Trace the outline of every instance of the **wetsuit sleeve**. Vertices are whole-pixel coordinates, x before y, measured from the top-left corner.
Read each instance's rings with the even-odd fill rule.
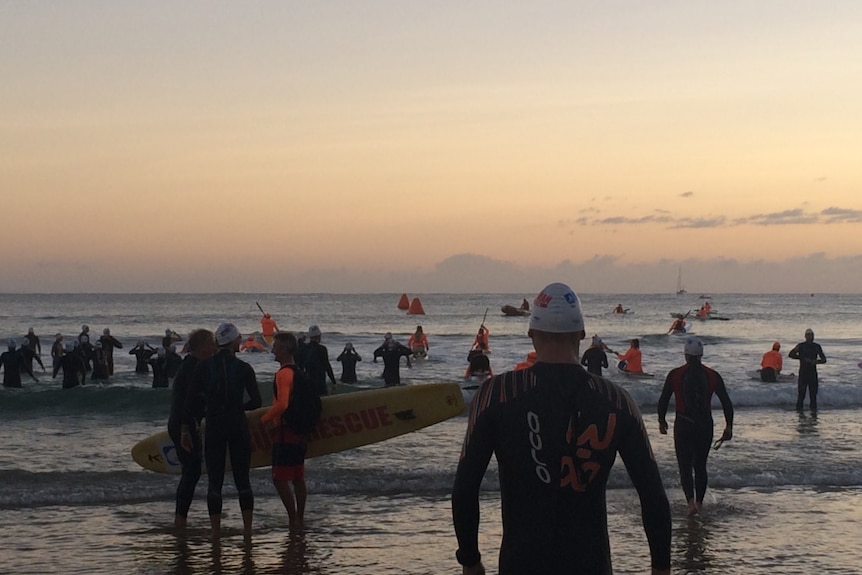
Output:
[[[373,354],[373,358],[376,359],[379,357],[382,357],[384,348],[385,347],[381,346],[374,350]]]
[[[194,418],[194,410],[198,395],[203,393],[206,387],[205,385],[207,376],[208,364],[209,360],[198,362],[191,376],[186,392],[181,413],[182,422],[192,421]]]
[[[610,367],[609,366],[607,355],[606,353],[602,352],[602,367],[606,368]]]
[[[261,418],[261,421],[265,423],[271,420],[279,421],[288,407],[294,384],[294,373],[292,369],[280,369],[276,374],[275,379],[277,392],[273,400],[273,404]]]
[[[245,388],[249,396],[249,400],[243,404],[243,410],[246,411],[257,409],[261,406],[262,402],[260,391],[256,379],[255,371],[247,364],[243,364],[247,367],[247,374],[244,378],[245,382]],[[234,361],[242,361],[237,359]]]
[[[587,365],[586,358],[587,360],[587,351],[585,351],[580,360],[581,365]]]
[[[661,479],[658,467],[641,417],[633,400],[628,398],[631,414],[620,414],[629,420],[626,432],[619,445],[618,450],[639,497],[642,510],[642,521],[650,549],[652,568],[663,570],[670,568],[671,544],[671,517],[669,503]]]
[[[479,407],[487,393],[487,388],[493,381],[489,380],[477,390],[470,408],[470,413],[460,461],[457,469],[452,496],[452,510],[454,527],[459,546],[456,557],[460,564],[466,566],[474,566],[480,561],[481,555],[478,548],[479,508],[479,490],[486,470],[494,450],[494,443],[492,413],[488,409],[480,411]]]
[[[818,344],[816,350],[817,348],[817,355],[820,359],[821,360],[816,363],[826,363],[827,359],[823,351],[821,346]]]
[[[734,412],[732,403],[723,380],[720,375],[716,371],[716,379],[717,377],[715,392],[721,403],[726,423],[726,427],[731,428],[733,427]]]
[[[326,372],[333,384],[336,385],[336,380],[332,366],[328,355],[328,351],[326,349],[322,349],[321,352],[322,357],[326,370]]]
[[[788,354],[788,357],[792,359],[799,359],[799,355],[798,351],[799,345],[798,345],[793,348],[792,348]]]
[[[671,384],[673,371],[671,371],[667,376],[659,399],[657,408],[659,421],[665,421],[670,398],[673,392],[672,383]]]
[[[111,337],[111,342],[114,347],[118,349],[122,349],[123,345],[118,339]]]

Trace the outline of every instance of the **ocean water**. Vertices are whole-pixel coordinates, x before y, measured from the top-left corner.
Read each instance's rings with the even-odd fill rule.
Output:
[[[360,352],[359,383],[342,391],[381,385],[382,364],[371,363],[371,353],[388,330],[404,342],[417,324],[423,325],[431,346],[429,358],[401,371],[405,384],[456,380],[464,373],[468,348],[483,317],[490,331],[492,369],[500,373],[522,360],[531,347],[526,334],[528,318],[503,318],[500,305],[517,304],[529,294],[420,294],[426,316],[408,316],[396,308],[399,294],[358,295],[186,294],[110,295],[0,295],[0,340],[22,337],[31,326],[42,339],[44,358],[56,332],[75,337],[85,322],[96,335],[106,326],[126,345],[115,354],[116,374],[106,383],[62,391],[59,381],[37,371],[38,384],[24,376],[24,389],[0,388],[0,573],[376,573],[458,573],[448,497],[467,420],[462,416],[389,441],[307,461],[310,496],[305,535],[290,537],[285,514],[265,468],[252,471],[256,500],[253,544],[242,543],[240,515],[229,477],[226,483],[224,537],[219,547],[209,543],[204,481],[199,486],[185,535],[172,530],[176,478],[143,471],[130,459],[129,450],[136,441],[165,427],[170,391],[152,388],[149,376],[136,375],[127,349],[143,338],[155,345],[167,327],[180,333],[230,320],[246,332],[257,330],[258,302],[286,329],[301,330],[318,323],[332,360],[349,340]],[[714,310],[729,321],[695,321],[692,330],[706,342],[704,362],[722,373],[736,408],[734,439],[709,456],[710,486],[702,519],[687,519],[670,436],[659,436],[654,411],[665,373],[682,362],[682,337],[665,335],[673,314],[700,306],[698,295],[582,295],[589,335],[598,334],[614,349],[624,350],[630,337],[640,337],[645,367],[655,379],[630,379],[611,370],[609,376],[628,389],[641,406],[671,502],[674,519],[673,561],[674,573],[862,573],[862,467],[862,297],[841,295],[712,295]],[[764,384],[748,376],[775,339],[786,353],[809,326],[829,359],[821,368],[820,413],[795,413],[795,383]],[[620,462],[611,475],[608,499],[611,544],[616,573],[648,573],[649,558],[637,498]],[[480,544],[490,573],[495,572],[501,529],[497,475],[493,461],[483,488]],[[268,353],[243,356],[256,370],[266,402],[276,365]],[[618,302],[635,312],[624,316],[609,313]],[[723,426],[720,410],[715,413],[718,434]],[[796,371],[796,363],[788,359],[784,371]]]

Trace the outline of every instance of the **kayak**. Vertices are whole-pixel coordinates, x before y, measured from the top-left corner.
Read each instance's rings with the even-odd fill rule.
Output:
[[[501,307],[502,314],[507,317],[524,317],[530,315],[530,311],[517,307],[509,305],[505,305]]]
[[[654,374],[643,372],[638,373],[634,372],[629,372],[619,368],[617,365],[618,372],[628,377],[637,379],[654,378]]]
[[[766,383],[773,383],[792,382],[796,381],[796,375],[793,373],[779,373],[777,382],[763,382]],[[761,381],[760,370],[752,370],[750,371],[746,371],[746,373],[750,378],[754,380]]]

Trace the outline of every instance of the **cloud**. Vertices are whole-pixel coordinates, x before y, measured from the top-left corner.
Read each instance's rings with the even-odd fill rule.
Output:
[[[830,224],[835,223],[862,223],[862,210],[847,209],[834,207],[830,207],[821,211],[820,214],[826,217],[824,223]]]
[[[675,224],[669,227],[674,229],[681,228],[711,228],[722,227],[726,225],[726,218],[723,216],[716,216],[718,217],[704,218],[683,218],[677,219]]]
[[[685,197],[686,198],[694,196],[694,192],[690,191],[687,191],[678,195],[681,197]]]
[[[789,209],[784,211],[764,214],[758,214],[737,220],[739,225],[747,224],[768,226],[772,225],[811,224],[819,223],[820,220],[817,214],[807,213],[800,209]]]

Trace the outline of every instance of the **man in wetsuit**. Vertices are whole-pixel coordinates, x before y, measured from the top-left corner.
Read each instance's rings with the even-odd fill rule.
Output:
[[[392,337],[390,333],[387,333],[383,344],[373,352],[373,362],[377,363],[378,356],[382,358],[384,365],[383,378],[385,387],[401,385],[400,374],[400,359],[406,356],[408,368],[412,367],[411,357],[413,352],[406,346],[398,342]]]
[[[102,380],[107,380],[109,376],[109,370],[107,356],[100,340],[95,343],[92,359],[92,368],[91,381]]]
[[[689,516],[700,513],[708,482],[706,465],[713,438],[712,395],[717,395],[723,408],[726,425],[720,440],[722,442],[732,439],[733,407],[722,378],[717,372],[702,364],[703,344],[699,338],[688,337],[684,346],[686,364],[669,372],[658,403],[658,417],[660,434],[667,434],[668,426],[665,419],[671,394],[675,397],[674,445],[679,468],[681,485],[687,500]]]
[[[166,351],[176,342],[182,341],[182,337],[173,330],[169,328],[165,330],[165,335],[162,339],[162,346]]]
[[[62,389],[69,389],[85,384],[87,370],[81,357],[75,350],[74,343],[67,343],[65,346],[65,352],[61,357],[54,365],[52,378],[55,378],[61,369],[63,372]]]
[[[547,286],[533,301],[529,333],[537,354],[537,362],[527,369],[503,373],[483,383],[476,392],[469,411],[468,425],[452,495],[453,518],[459,546],[456,556],[466,575],[484,574],[478,543],[480,485],[492,454],[496,454],[502,500],[503,536],[499,556],[499,575],[538,575],[570,573],[611,574],[612,568],[607,528],[606,483],[618,452],[640,497],[644,527],[649,544],[653,574],[669,574],[671,525],[669,505],[637,405],[623,389],[608,380],[590,375],[579,365],[579,342],[584,336],[584,323],[578,296],[566,285],[557,283]]]
[[[20,353],[30,372],[32,372],[32,363],[34,359],[37,362],[44,373],[45,369],[44,365],[39,355],[37,355],[30,345],[30,341],[25,338],[21,345],[19,352]],[[22,366],[22,374],[29,371]]]
[[[108,374],[113,376],[114,372],[113,349],[122,349],[123,345],[119,340],[112,336],[109,328],[104,328],[103,334],[98,341],[102,343],[102,348],[106,358],[108,369]]]
[[[239,331],[233,323],[222,323],[215,332],[218,350],[214,356],[201,361],[194,372],[183,407],[183,420],[187,422],[194,417],[199,394],[204,394],[206,424],[204,436],[204,458],[208,472],[207,505],[211,523],[213,540],[219,540],[221,531],[222,493],[228,450],[242,514],[244,535],[247,539],[251,537],[254,501],[249,475],[250,469],[251,447],[249,429],[245,412],[261,407],[261,397],[254,371],[251,366],[236,357],[242,337]],[[190,425],[186,423],[181,426],[181,447],[190,453],[194,448]],[[245,393],[250,398],[244,402]]]
[[[34,328],[30,327],[27,334],[25,335],[25,339],[28,341],[30,349],[38,356],[41,357],[41,345],[39,337],[34,333]]]
[[[176,454],[182,467],[181,477],[177,487],[174,526],[178,528],[185,528],[187,516],[202,470],[202,447],[199,429],[205,408],[203,395],[193,399],[190,418],[184,419],[184,406],[194,371],[199,362],[212,356],[216,352],[217,347],[213,333],[205,329],[197,329],[189,335],[187,344],[189,353],[184,357],[174,380],[172,390],[170,414],[167,426],[170,437],[176,447]],[[183,425],[186,425],[192,444],[192,449],[187,451],[181,447]]]
[[[300,346],[304,355],[301,367],[312,380],[319,395],[324,396],[329,393],[326,382],[327,376],[332,384],[333,391],[335,390],[336,384],[336,379],[329,358],[327,348],[321,344],[321,340],[322,336],[320,328],[316,325],[309,326],[308,334],[309,342],[304,346]]]
[[[143,341],[139,341],[129,352],[129,354],[135,356],[136,362],[135,372],[141,374],[145,374],[149,373],[149,366],[148,361],[158,351]]]
[[[15,341],[10,339],[8,342],[8,350],[0,355],[0,367],[4,368],[3,387],[22,388],[21,376],[21,372],[28,373],[33,380],[37,382],[39,381],[34,375],[32,370],[22,354],[17,349],[17,345]]]
[[[820,345],[814,342],[814,331],[808,327],[805,331],[805,341],[796,345],[788,354],[789,358],[799,360],[799,371],[797,382],[798,389],[796,407],[797,412],[802,410],[807,389],[809,395],[809,406],[812,412],[817,411],[817,395],[819,384],[817,369],[816,365],[826,363],[827,359]]]
[[[64,350],[63,335],[58,332],[55,337],[55,341],[52,345],[51,349],[52,365],[53,368],[56,369],[58,365],[64,354]]]
[[[604,345],[600,337],[594,335],[591,342],[591,347],[585,351],[581,359],[581,364],[587,367],[587,371],[596,375],[602,376],[602,368],[609,368],[607,355],[604,350]]]
[[[336,359],[342,364],[342,374],[339,380],[343,383],[353,383],[357,382],[356,363],[362,361],[361,357],[350,342],[347,342],[343,350]]]

